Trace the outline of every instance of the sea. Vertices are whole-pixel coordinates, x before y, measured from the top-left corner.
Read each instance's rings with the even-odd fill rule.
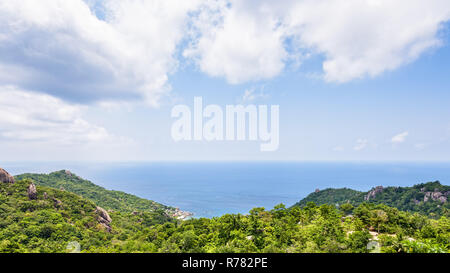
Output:
[[[210,218],[230,213],[247,214],[252,208],[263,207],[269,210],[283,202],[288,208],[317,189],[322,190],[328,188],[348,188],[365,191],[377,186],[410,186],[431,181],[439,181],[443,184],[450,185],[450,162],[278,162],[235,162],[117,162],[113,163],[91,162],[14,162],[4,163],[0,162],[0,166],[14,175],[25,173],[47,173],[63,169],[68,170],[107,189],[122,191],[178,208],[194,213],[194,217],[205,217]]]

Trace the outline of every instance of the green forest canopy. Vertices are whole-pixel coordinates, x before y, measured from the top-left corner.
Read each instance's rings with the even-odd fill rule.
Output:
[[[157,203],[157,202],[138,197],[134,195],[118,191],[107,190],[68,171],[63,170],[47,174],[24,174],[16,176],[16,180],[29,179],[33,180],[36,185],[49,187],[57,189],[63,189],[85,198],[106,209],[124,212],[147,211],[152,211],[161,209],[172,211],[174,208]]]
[[[358,206],[365,202],[376,204],[384,204],[405,211],[414,212],[418,212],[431,217],[445,215],[449,218],[450,204],[447,199],[450,192],[450,186],[446,186],[437,181],[423,184],[419,184],[412,187],[378,187],[368,192],[362,192],[346,188],[342,189],[326,189],[321,191],[317,191],[309,195],[294,206],[304,207],[310,202],[320,205],[325,204],[335,205],[339,206],[345,203],[348,203],[354,206]],[[374,194],[368,200],[364,200],[370,193]]]
[[[450,252],[450,220],[445,215],[431,218],[427,215],[402,211],[384,204],[362,203],[356,206],[346,202],[337,207],[333,205],[324,205],[318,206],[311,202],[304,205],[290,208],[280,205],[269,211],[262,208],[252,209],[248,215],[230,214],[210,219],[203,218],[180,221],[168,216],[163,207],[158,207],[131,212],[135,209],[134,198],[126,198],[119,200],[125,204],[110,203],[117,207],[109,213],[112,219],[110,232],[101,224],[93,195],[87,195],[94,187],[86,182],[86,190],[81,185],[79,189],[84,195],[91,196],[91,200],[70,192],[67,183],[55,173],[52,177],[58,182],[53,187],[37,186],[37,200],[30,200],[26,190],[33,181],[26,175],[20,176],[15,184],[0,183],[0,252],[66,252],[72,250],[67,248],[70,242],[79,242],[82,252],[209,252],[243,253],[252,252],[334,253],[345,252],[359,253],[372,252]],[[68,188],[64,191],[58,188],[63,184]]]

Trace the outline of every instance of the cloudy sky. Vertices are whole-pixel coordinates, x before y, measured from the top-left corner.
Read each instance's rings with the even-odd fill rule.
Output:
[[[0,0],[0,161],[65,160],[249,160],[262,159],[285,160],[450,160],[450,4],[448,0],[282,0],[278,1],[262,0],[102,0]],[[260,142],[174,142],[171,137],[171,108],[177,104],[193,105],[194,96],[202,96],[205,104],[257,104],[280,105],[280,149],[267,154],[259,150]]]

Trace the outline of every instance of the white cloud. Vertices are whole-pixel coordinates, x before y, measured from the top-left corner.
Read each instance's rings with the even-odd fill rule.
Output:
[[[376,76],[386,71],[393,70],[416,59],[425,51],[441,44],[437,35],[442,23],[450,20],[450,6],[447,0],[364,0],[305,0],[301,1],[289,0],[280,1],[260,0],[241,1],[237,0],[214,2],[213,8],[208,4],[196,21],[199,39],[184,55],[195,57],[201,70],[210,75],[224,77],[231,83],[238,83],[255,80],[268,79],[280,74],[284,68],[287,60],[301,52],[305,55],[312,53],[324,55],[323,69],[325,81],[344,82],[359,78]],[[213,22],[206,20],[209,16],[214,18]],[[290,46],[286,45],[286,39],[290,39]]]
[[[0,85],[14,85],[26,90],[34,90],[76,102],[108,101],[144,99],[148,104],[157,105],[160,97],[170,90],[169,75],[177,70],[180,61],[177,57],[180,49],[188,59],[193,59],[201,71],[215,77],[224,77],[231,83],[265,80],[279,75],[290,62],[301,63],[305,56],[322,55],[324,80],[335,82],[344,82],[359,78],[376,76],[386,71],[393,70],[416,59],[427,50],[440,45],[438,33],[442,24],[450,19],[450,6],[447,0],[346,0],[283,0],[279,1],[265,0],[103,0],[20,0],[22,1],[0,1]]]
[[[76,143],[98,143],[108,141],[114,141],[114,136],[108,133],[105,128],[90,123],[82,117],[82,107],[68,104],[57,98],[47,95],[26,91],[20,90],[11,86],[0,86],[0,137],[3,141],[34,142],[49,142],[53,144],[57,144],[70,145]]]
[[[170,88],[168,84],[168,74],[176,69],[177,60],[174,56],[178,43],[182,40],[189,12],[196,7],[197,0],[180,1],[172,0],[145,1],[141,0],[107,0],[103,1],[61,0],[20,0],[22,1],[0,1],[0,84],[8,84],[18,86],[25,89],[46,92],[65,99],[80,102],[144,98],[149,104],[157,104],[159,97]],[[94,3],[97,9],[102,11],[103,20],[99,19],[91,9]]]
[[[284,61],[288,55],[283,46],[283,30],[278,26],[278,20],[271,10],[263,9],[262,4],[251,1],[232,1],[232,5],[229,9],[226,1],[207,1],[194,24],[198,31],[199,38],[190,49],[185,51],[185,56],[196,58],[200,69],[212,76],[219,77],[224,77],[231,83],[241,83],[247,81],[271,78],[279,74],[284,69]],[[214,20],[210,20],[211,16]]]
[[[365,149],[366,147],[367,149],[368,143],[369,143],[367,139],[358,139],[356,143],[356,144],[353,149],[356,151],[360,151]]]
[[[409,134],[409,132],[405,132],[398,134],[391,138],[391,143],[397,144],[405,142],[406,138]]]

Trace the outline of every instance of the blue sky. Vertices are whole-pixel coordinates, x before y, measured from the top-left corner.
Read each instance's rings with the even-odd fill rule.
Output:
[[[183,1],[183,5],[171,1],[66,1],[50,0],[39,4],[32,1],[13,1],[0,7],[0,144],[3,152],[0,161],[43,160],[361,160],[450,160],[450,52],[449,35],[450,5],[445,1],[348,1],[347,5],[337,1],[281,1],[276,5],[270,1]],[[174,120],[169,114],[175,104],[192,105],[195,96],[202,96],[205,104],[257,104],[280,105],[280,149],[275,152],[260,152],[259,142],[173,142],[170,132]]]

